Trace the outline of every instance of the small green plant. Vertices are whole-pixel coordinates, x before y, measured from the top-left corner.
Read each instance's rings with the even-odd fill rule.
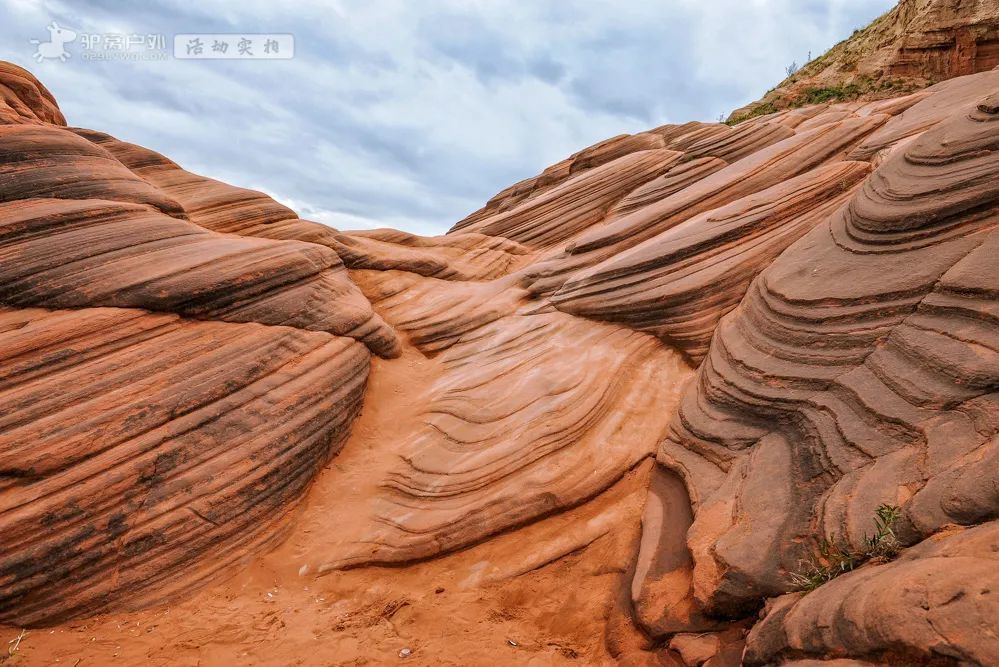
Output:
[[[875,521],[876,531],[873,536],[865,536],[865,555],[868,560],[888,561],[897,556],[901,549],[901,545],[898,540],[894,531],[894,526],[900,517],[901,511],[896,505],[880,504],[875,513]]]
[[[810,105],[823,103],[833,101],[844,101],[854,99],[864,92],[860,86],[853,83],[835,87],[820,88],[814,87],[806,89],[796,102],[800,102],[801,105]]]
[[[758,105],[748,112],[731,118],[724,122],[730,126],[734,126],[749,119],[777,112],[779,110],[773,102],[765,102]]]
[[[874,519],[875,533],[864,537],[864,548],[860,551],[853,551],[845,549],[826,540],[821,541],[818,555],[802,563],[801,571],[790,574],[792,582],[798,590],[811,591],[839,576],[855,569],[865,562],[881,563],[890,561],[898,555],[902,547],[895,534],[894,527],[901,515],[900,507],[882,503],[876,510]]]
[[[823,584],[846,572],[852,571],[858,564],[856,556],[832,543],[827,540],[823,540],[819,548],[819,556],[803,563],[802,571],[791,574],[791,578],[796,587],[801,590],[808,591],[814,590]]]

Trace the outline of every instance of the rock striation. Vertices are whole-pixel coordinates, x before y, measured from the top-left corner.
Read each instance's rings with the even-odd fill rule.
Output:
[[[161,159],[151,159],[176,177],[168,189],[130,160],[121,161],[105,145],[124,157],[149,157],[103,135],[68,130],[49,92],[22,68],[0,65],[3,122],[0,126],[0,543],[0,621],[34,625],[159,602],[188,591],[281,538],[291,511],[318,472],[343,444],[362,401],[371,352],[389,357],[399,355],[399,341],[349,277],[336,251],[300,240],[278,240],[214,231],[210,226],[253,219],[255,232],[279,215],[285,229],[316,229],[268,198],[196,177]]]
[[[551,299],[557,309],[581,316],[626,323],[632,328],[655,334],[699,361],[703,358],[719,318],[738,304],[755,275],[793,242],[840,206],[871,169],[865,162],[845,161],[832,163],[687,220],[625,252],[619,253],[590,269],[576,273]]]
[[[59,126],[65,126],[66,122],[53,95],[28,71],[12,63],[0,61],[0,124],[29,123],[40,124],[44,123]]]
[[[903,542],[914,545],[954,526],[992,525],[999,511],[995,489],[996,423],[991,414],[997,380],[996,277],[999,122],[991,97],[958,108],[951,117],[894,152],[867,180],[846,206],[792,245],[759,275],[738,307],[718,324],[708,353],[679,408],[658,456],[661,463],[684,478],[695,512],[686,539],[690,549],[689,596],[705,615],[737,617],[753,610],[761,599],[794,590],[790,577],[826,539],[844,549],[861,550],[876,508],[884,502],[902,508],[899,533]],[[978,649],[996,655],[988,643],[957,635],[929,643],[915,619],[892,630],[906,635],[854,643],[825,637],[826,642],[788,635],[789,646],[819,655],[854,650],[875,654],[901,651],[911,659],[927,660],[939,655],[970,657]],[[857,616],[848,583],[905,569],[901,563],[880,575],[874,567],[849,574],[839,585],[804,596],[796,605],[842,617],[872,633],[892,607]],[[953,561],[930,556],[911,571],[921,577],[951,571]],[[992,602],[985,602],[962,621],[987,626]],[[934,549],[908,551],[906,562]],[[786,628],[788,633],[807,633],[802,623]],[[991,558],[988,547],[967,556]],[[669,607],[659,624],[671,626]],[[655,585],[639,582],[638,588],[654,591]]]
[[[163,601],[185,593],[280,538],[282,523],[317,471],[339,447],[360,405],[368,370],[368,356],[362,345],[346,338],[284,326],[193,321],[176,315],[132,309],[91,307],[75,310],[0,308],[0,530],[4,535],[0,561],[0,619],[25,626]]]
[[[656,659],[672,664],[796,664],[995,664],[999,531],[999,71],[972,72],[893,99],[807,105],[728,125],[694,121],[602,141],[504,190],[441,236],[428,238],[389,229],[345,233],[303,219],[268,196],[193,174],[160,154],[96,131],[67,127],[52,96],[28,72],[0,63],[0,623],[42,625],[174,601],[299,535],[280,555],[304,578],[367,568],[374,589],[392,584],[394,573],[451,553],[489,553],[459,584],[497,587],[558,562],[567,568],[586,550],[632,560],[570,585],[614,586],[605,622],[607,651],[624,662]],[[898,508],[891,529],[899,553],[858,560],[828,583],[803,591],[802,568],[867,549],[879,506]],[[901,4],[895,15],[914,21],[942,3],[927,1]],[[346,471],[322,470],[343,449],[354,458]],[[391,602],[377,624],[411,603]],[[541,540],[522,550],[509,549],[519,539]]]

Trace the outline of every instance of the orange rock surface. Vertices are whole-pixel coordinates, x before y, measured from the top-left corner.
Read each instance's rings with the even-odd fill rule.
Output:
[[[20,660],[74,664],[447,664],[999,664],[999,486],[999,72],[972,73],[897,99],[804,107],[730,126],[712,123],[673,125],[602,141],[505,190],[442,236],[427,238],[392,230],[346,233],[308,221],[264,195],[193,174],[159,154],[96,131],[67,127],[52,96],[27,71],[0,63],[0,623]],[[824,553],[863,551],[885,503],[899,511],[892,529],[899,553],[858,562],[829,583],[804,591],[797,573]]]

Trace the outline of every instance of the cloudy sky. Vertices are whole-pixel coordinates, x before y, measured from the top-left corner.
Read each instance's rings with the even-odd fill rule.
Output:
[[[712,120],[756,98],[784,77],[784,66],[818,55],[895,4],[892,0],[347,0],[281,2],[268,0],[122,2],[118,0],[0,0],[0,58],[28,67],[53,91],[71,125],[98,129],[164,153],[192,171],[267,192],[309,218],[345,229],[392,226],[420,233],[440,233],[499,190],[590,144],[616,134],[636,132],[669,122]],[[87,60],[82,35],[163,34],[171,52],[175,33],[292,33],[297,53],[290,60],[238,61],[164,59],[100,62]],[[31,38],[48,41],[47,25],[54,20],[82,36],[65,47],[72,58],[34,63]]]

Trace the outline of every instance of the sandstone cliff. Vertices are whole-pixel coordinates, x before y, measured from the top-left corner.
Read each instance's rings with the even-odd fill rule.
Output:
[[[897,6],[868,26],[860,29],[825,53],[806,63],[761,99],[733,112],[728,122],[735,122],[789,108],[830,101],[871,100],[895,97],[950,78],[991,70],[999,65],[999,3],[994,0],[901,0]]]
[[[608,139],[502,191],[443,236],[427,238],[387,229],[351,234],[312,223],[263,195],[189,173],[167,158],[103,133],[68,127],[52,96],[30,73],[0,63],[0,620],[10,628],[53,626],[48,643],[25,643],[24,655],[40,661],[73,656],[126,661],[234,661],[252,651],[259,662],[387,662],[403,648],[416,664],[621,662],[627,664],[997,664],[999,604],[999,70],[970,73],[891,100],[808,105],[728,125],[691,122]],[[853,560],[827,582],[802,583],[810,568],[833,568],[830,554],[866,554],[880,508],[891,508],[892,551]]]

